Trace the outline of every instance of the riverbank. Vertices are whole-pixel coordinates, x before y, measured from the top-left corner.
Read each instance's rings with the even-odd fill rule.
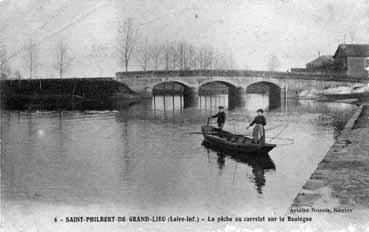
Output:
[[[342,132],[308,180],[297,195],[287,213],[296,216],[311,216],[315,222],[319,227],[326,226],[333,229],[351,226],[362,229],[367,228],[369,224],[362,224],[367,221],[369,213],[369,119],[369,105],[363,105],[358,108],[346,125]]]
[[[127,106],[140,100],[139,96],[131,91],[127,86],[110,78],[68,78],[64,79],[58,79],[4,80],[0,81],[1,93],[1,106],[7,109],[26,110],[105,110],[118,109]]]

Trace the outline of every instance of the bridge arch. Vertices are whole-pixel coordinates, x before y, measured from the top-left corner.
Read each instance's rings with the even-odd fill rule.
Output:
[[[234,87],[234,88],[238,86],[238,85],[232,82],[233,81],[218,79],[220,80],[216,79],[210,79],[212,80],[207,80],[200,83],[199,84],[199,90],[200,88],[213,83],[219,83],[224,85],[228,87],[229,88]]]
[[[242,106],[245,103],[244,98],[244,94],[245,92],[243,88],[230,81],[223,80],[219,80],[215,79],[216,80],[208,80],[201,83],[200,82],[199,89],[199,95],[210,95],[217,94],[221,93],[228,94],[228,109],[232,109],[238,106]],[[221,86],[225,86],[227,88],[225,88]]]
[[[270,81],[257,81],[250,83],[246,88],[246,93],[252,93],[267,94],[269,98],[269,107],[272,108],[278,107],[281,105],[282,93],[282,89],[278,83]]]
[[[183,95],[183,104],[184,108],[193,106],[197,104],[198,96],[198,89],[191,86],[187,83],[182,81],[174,80],[165,80],[156,83],[152,85],[151,90],[152,88],[152,95],[167,95],[165,94],[175,95],[173,94]]]
[[[181,91],[182,95],[186,90],[191,88],[189,84],[185,82],[176,80],[164,80],[166,81],[161,81],[151,85],[152,93],[155,94],[161,94],[165,92],[160,90],[162,90],[169,86],[169,87],[173,88],[173,86],[178,86],[181,88],[178,88],[176,92],[180,93]],[[173,93],[168,92],[171,94]]]

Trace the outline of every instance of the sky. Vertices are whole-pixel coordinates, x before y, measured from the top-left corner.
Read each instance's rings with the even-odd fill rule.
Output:
[[[9,62],[14,70],[18,70],[26,76],[25,54],[25,46],[31,39],[38,44],[38,65],[35,76],[42,78],[57,77],[57,72],[53,66],[55,62],[57,41],[62,40],[68,41],[74,60],[66,75],[73,77],[114,76],[115,72],[122,70],[117,58],[114,57],[117,38],[117,30],[118,22],[126,18],[132,18],[138,27],[141,37],[147,37],[150,43],[164,43],[168,41],[186,41],[195,45],[208,45],[232,55],[235,68],[242,69],[267,70],[270,56],[276,56],[280,63],[278,70],[285,71],[292,67],[304,67],[306,63],[317,57],[318,53],[328,55],[334,54],[339,43],[369,43],[369,0],[322,0],[318,1],[304,0],[200,0],[82,0],[78,1],[68,0],[0,0],[0,40],[4,43],[11,58]],[[101,48],[102,52],[99,57],[90,58],[92,46]],[[131,70],[139,69],[134,61],[131,66]]]

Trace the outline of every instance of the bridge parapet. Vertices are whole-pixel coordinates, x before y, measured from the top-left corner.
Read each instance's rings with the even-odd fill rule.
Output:
[[[349,81],[356,82],[367,81],[369,78],[355,78],[340,74],[332,74],[312,73],[290,72],[264,71],[252,70],[167,70],[160,70],[156,71],[145,71],[123,72],[116,72],[116,79],[139,78],[170,77],[181,77],[183,78],[197,76],[206,76],[210,77],[214,76],[233,77],[262,77],[267,78],[290,79],[318,80],[331,81],[341,81],[345,82]]]

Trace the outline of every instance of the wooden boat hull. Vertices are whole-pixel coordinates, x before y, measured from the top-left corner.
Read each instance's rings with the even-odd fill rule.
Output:
[[[236,135],[226,131],[221,130],[212,126],[202,126],[202,131],[204,138],[204,142],[218,149],[225,151],[239,152],[250,153],[266,153],[273,149],[277,145],[265,143],[264,145],[252,143],[252,139],[246,136],[242,135]]]

